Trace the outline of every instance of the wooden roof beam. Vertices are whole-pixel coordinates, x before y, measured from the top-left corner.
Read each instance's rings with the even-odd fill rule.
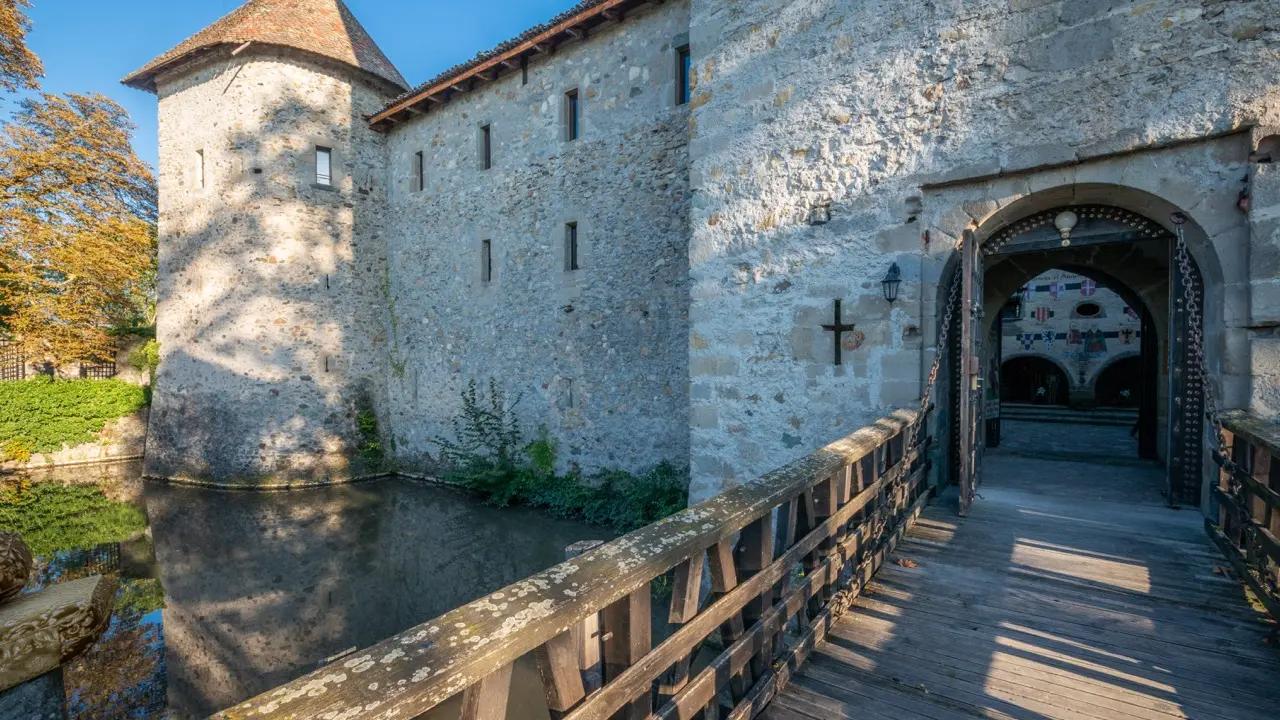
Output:
[[[604,13],[611,13],[620,18],[625,10],[647,0],[605,0],[601,4],[582,12],[503,52],[500,57],[493,57],[457,74],[453,77],[441,80],[437,85],[426,88],[379,112],[370,122],[375,123],[386,116],[399,112],[406,106],[418,103],[425,97],[443,92],[464,80],[498,65],[512,62],[531,52],[549,55],[554,53],[556,39],[564,37],[566,29],[583,27],[594,18],[605,17]]]

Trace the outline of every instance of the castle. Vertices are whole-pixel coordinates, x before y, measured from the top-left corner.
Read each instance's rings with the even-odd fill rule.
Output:
[[[1111,287],[1129,287],[1161,329],[1161,356],[1179,363],[1177,282],[1169,248],[1172,212],[1182,212],[1206,312],[1207,359],[1225,405],[1273,415],[1280,409],[1280,164],[1280,0],[739,0],[591,0],[412,89],[340,0],[253,0],[125,79],[126,84],[158,94],[160,111],[160,366],[147,451],[149,474],[219,485],[337,482],[362,475],[360,417],[375,416],[381,439],[403,469],[424,465],[434,437],[448,434],[468,382],[497,383],[527,428],[545,427],[566,467],[640,469],[664,460],[690,467],[693,499],[703,498],[820,447],[895,407],[918,404],[935,353],[958,241],[967,229],[985,245],[988,319],[1033,276],[1054,267],[1090,268]],[[1079,210],[1074,245],[1000,254],[1043,231],[1068,207]],[[935,400],[945,428],[957,360],[948,358]],[[882,282],[893,263],[902,271],[897,301],[888,302]],[[1175,432],[1168,390],[1161,388],[1161,426]]]

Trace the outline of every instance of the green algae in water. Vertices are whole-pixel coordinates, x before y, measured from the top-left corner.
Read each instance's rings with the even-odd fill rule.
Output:
[[[81,548],[125,540],[144,530],[147,524],[145,513],[129,503],[110,499],[98,487],[85,485],[64,485],[60,483],[39,483],[26,488],[11,485],[0,487],[0,529],[18,532],[37,556],[48,555],[58,550]]]

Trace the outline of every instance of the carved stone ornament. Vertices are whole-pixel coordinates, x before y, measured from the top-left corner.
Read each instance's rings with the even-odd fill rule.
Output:
[[[34,560],[30,549],[18,534],[10,532],[0,532],[0,604],[4,604],[17,597],[28,580],[34,564]]]
[[[30,593],[13,602],[0,607],[0,692],[37,677],[74,659],[96,642],[109,623],[116,587],[116,580],[110,576],[95,576],[56,584],[41,591]]]

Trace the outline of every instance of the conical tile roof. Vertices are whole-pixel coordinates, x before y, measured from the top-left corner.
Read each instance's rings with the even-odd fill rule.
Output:
[[[123,84],[154,92],[156,75],[168,67],[195,54],[229,45],[238,46],[248,42],[287,47],[319,55],[365,71],[404,89],[408,87],[406,82],[341,0],[252,0],[149,63],[123,80]]]

